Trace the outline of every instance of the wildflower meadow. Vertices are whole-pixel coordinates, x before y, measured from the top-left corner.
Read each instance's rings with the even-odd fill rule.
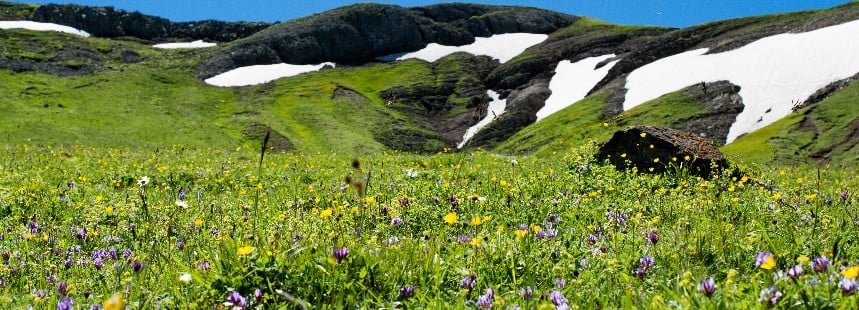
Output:
[[[118,149],[78,146],[21,145],[0,147],[0,302],[11,308],[58,309],[174,309],[481,308],[509,309],[680,308],[858,308],[859,212],[854,192],[859,186],[859,171],[777,166],[751,166],[708,178],[694,177],[682,167],[695,158],[665,158],[653,164],[668,167],[666,174],[653,174],[594,161],[595,146],[567,150],[550,157],[505,157],[483,152],[444,152],[429,156],[392,152],[357,156],[339,153],[264,153],[257,149],[212,150],[177,146],[155,149]]]

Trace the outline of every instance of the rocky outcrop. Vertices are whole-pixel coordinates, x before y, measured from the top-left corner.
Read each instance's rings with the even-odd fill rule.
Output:
[[[703,138],[723,144],[726,143],[728,132],[730,128],[736,120],[737,115],[744,110],[743,98],[739,95],[740,87],[727,81],[717,81],[719,82],[706,83],[687,87],[682,90],[693,100],[702,105],[707,112],[687,120],[678,128],[683,131],[693,133]]]
[[[704,177],[708,177],[717,172],[728,167],[728,162],[720,151],[713,145],[705,139],[694,134],[672,129],[649,126],[635,126],[616,132],[611,139],[600,147],[597,157],[600,161],[608,161],[619,168],[635,167],[639,172],[648,173],[660,173],[677,171],[684,169],[693,174]]]
[[[450,45],[461,45],[473,42],[475,37],[513,32],[550,33],[571,23],[577,18],[564,14],[532,8],[466,4],[444,4],[410,9],[398,6],[377,4],[358,4],[337,9],[275,25],[239,41],[215,55],[199,68],[200,76],[206,78],[243,66],[278,63],[311,64],[332,61],[343,64],[360,64],[386,55],[417,50],[431,43]]]
[[[146,15],[136,12],[128,12],[110,7],[93,7],[74,5],[65,5],[48,4],[39,6],[33,13],[31,19],[35,21],[54,23],[78,28],[98,37],[118,37],[129,36],[146,40],[159,41],[184,40],[204,40],[222,42],[226,42],[249,36],[271,25],[267,23],[249,22],[226,22],[210,20],[195,22],[189,22],[175,23],[163,18]]]
[[[507,107],[505,112],[497,117],[491,124],[480,131],[465,145],[468,147],[489,147],[507,139],[523,128],[535,122],[536,120],[536,112],[545,105],[545,101],[551,93],[548,87],[550,81],[546,80],[535,80],[529,85],[519,90],[512,91],[507,98]]]

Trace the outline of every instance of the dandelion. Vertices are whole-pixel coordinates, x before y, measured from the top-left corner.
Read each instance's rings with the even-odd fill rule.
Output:
[[[192,279],[192,275],[188,273],[182,273],[179,278],[179,281],[183,283],[189,283]]]
[[[640,136],[641,138],[645,138],[647,134],[645,132],[641,132],[643,133],[640,133]]]
[[[698,290],[706,296],[711,297],[714,293],[717,287],[713,278],[707,278],[700,282],[698,286]]]
[[[757,256],[755,261],[756,267],[767,270],[772,270],[776,265],[776,261],[771,253],[767,252],[760,252]]]
[[[255,247],[251,246],[243,246],[238,249],[237,252],[240,255],[247,255],[251,253],[255,250]]]
[[[446,215],[443,218],[445,222],[449,224],[453,224],[457,222],[457,215],[455,212],[451,212]]]
[[[517,229],[515,232],[516,236],[521,238],[526,236],[527,234],[527,230]]]
[[[764,303],[769,306],[774,306],[778,303],[782,296],[782,294],[775,286],[771,286],[773,287],[766,288],[761,291],[759,295],[759,302]]]
[[[828,258],[825,256],[814,257],[810,262],[810,264],[813,270],[818,273],[822,273],[827,271],[830,263],[829,262]]]
[[[332,208],[326,208],[320,212],[320,216],[324,219],[330,217],[333,213],[333,212]]]
[[[845,277],[849,279],[856,279],[859,274],[859,266],[852,266],[842,271],[841,274]]]
[[[150,183],[150,180],[148,176],[142,176],[137,182],[140,187],[146,186],[146,185]]]
[[[122,295],[118,293],[116,294],[115,294],[110,298],[108,300],[104,301],[102,305],[104,310],[124,310],[125,308],[125,301]]]
[[[338,263],[345,259],[349,252],[348,248],[344,247],[340,248],[335,247],[332,251],[333,256],[334,256]]]

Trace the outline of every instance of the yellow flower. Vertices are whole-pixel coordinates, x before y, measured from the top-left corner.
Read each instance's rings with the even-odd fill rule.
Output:
[[[516,230],[515,232],[516,236],[522,238],[520,237],[524,237],[527,233],[527,231],[525,230]]]
[[[111,213],[113,210],[113,208],[111,207],[107,207],[104,209],[105,213]]]
[[[686,155],[685,157],[684,155],[684,160],[687,161],[689,161],[691,159],[690,156]]]
[[[507,184],[508,183],[504,180],[501,180],[499,184],[502,186],[506,186]]]
[[[471,224],[476,226],[481,224],[482,222],[482,220],[480,216],[474,216],[471,220]]]
[[[327,218],[331,216],[333,212],[334,211],[330,208],[326,208],[320,212],[320,216],[323,218]]]
[[[374,196],[370,196],[365,198],[365,202],[369,204],[375,203],[375,198]]]
[[[610,125],[608,123],[604,122],[603,125],[603,127],[607,127]]]
[[[200,218],[196,218],[194,221],[194,225],[198,227],[202,226],[203,222]]]
[[[658,163],[659,162],[659,158],[655,158],[653,161],[654,163]]]
[[[443,218],[445,222],[449,224],[453,224],[457,222],[457,214],[454,212],[450,212]]]
[[[805,265],[809,264],[810,260],[810,259],[808,256],[802,255],[797,258],[797,262],[798,262]]]
[[[760,268],[767,270],[772,270],[776,265],[776,261],[773,256],[769,255],[771,256],[767,256],[764,261],[760,266]]]
[[[122,295],[118,293],[113,295],[110,299],[104,301],[103,304],[103,309],[106,310],[124,310],[125,308],[125,301]]]
[[[626,153],[622,153],[621,156],[621,158],[626,158],[627,156],[627,154]]]
[[[645,138],[647,134],[645,132],[641,132],[643,133],[640,133],[640,136],[641,138]]]
[[[542,230],[540,226],[538,225],[534,225],[531,227],[534,232],[537,233],[535,232],[540,232]]]
[[[251,246],[243,246],[245,247],[240,247],[237,252],[238,252],[239,255],[247,255],[251,253],[255,250],[255,248]]]
[[[480,244],[481,240],[481,238],[479,237],[475,238],[474,238],[468,243],[472,246],[476,246]]]
[[[856,279],[859,274],[859,266],[853,266],[849,268],[848,268],[841,272],[844,277],[850,279]]]
[[[801,178],[797,178],[796,181],[797,184],[801,184],[803,181],[803,179]]]

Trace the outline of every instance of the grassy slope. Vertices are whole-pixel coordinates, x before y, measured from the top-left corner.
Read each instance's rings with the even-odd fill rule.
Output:
[[[849,136],[857,130],[851,124],[856,124],[859,119],[859,83],[854,83],[817,104],[799,110],[771,125],[744,136],[723,148],[724,153],[738,161],[759,163],[800,164],[807,163],[809,156],[816,154],[827,155],[831,149],[832,153],[829,157],[831,164],[838,166],[854,166],[859,157],[856,137]]]

